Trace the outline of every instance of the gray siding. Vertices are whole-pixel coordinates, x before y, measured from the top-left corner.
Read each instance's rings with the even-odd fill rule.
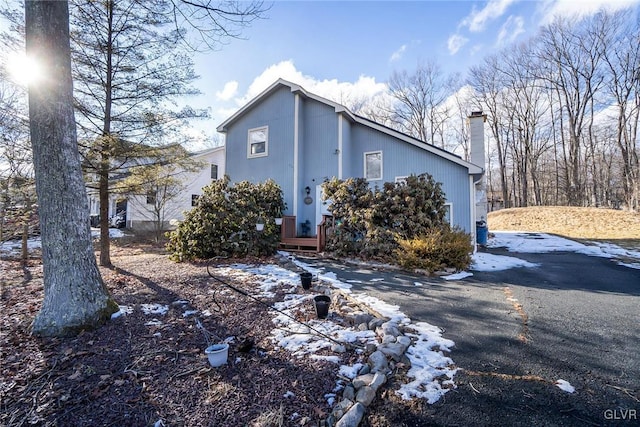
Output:
[[[342,158],[342,179],[364,176],[364,152],[383,151],[383,180],[370,182],[372,186],[382,186],[383,182],[393,182],[396,177],[412,174],[430,173],[436,181],[441,182],[448,201],[453,205],[453,223],[470,232],[471,215],[469,177],[467,168],[380,131],[350,120],[345,116],[342,122],[342,149],[339,154],[339,115],[331,105],[300,95],[298,123],[299,153],[297,198],[299,211],[293,212],[294,184],[295,95],[288,86],[283,85],[266,96],[234,120],[227,129],[226,140],[226,172],[233,182],[243,181],[262,182],[270,178],[276,181],[282,189],[288,209],[286,214],[297,216],[298,225],[308,219],[312,225],[311,233],[315,235],[316,203],[316,185],[339,175],[339,159]],[[268,125],[268,155],[264,157],[247,158],[248,130]],[[309,196],[315,200],[309,205],[304,203],[307,185],[310,189]]]
[[[353,154],[349,162],[353,177],[364,177],[364,152],[382,150],[383,160],[383,179],[378,181],[371,181],[371,185],[381,187],[384,182],[394,182],[397,176],[406,176],[412,174],[430,173],[436,181],[441,183],[448,202],[453,203],[453,223],[469,232],[470,216],[470,202],[468,172],[466,168],[413,145],[396,139],[379,131],[358,125],[352,127],[352,133],[351,137]]]
[[[274,180],[281,186],[290,214],[293,204],[293,152],[294,130],[294,96],[288,87],[281,87],[239,118],[228,130],[226,136],[226,171],[232,182],[238,182],[246,180],[254,183],[263,182],[270,178]],[[268,156],[255,158],[247,158],[248,130],[262,126],[268,126]]]
[[[308,219],[314,224],[316,215],[316,202],[315,198],[316,186],[338,174],[338,156],[336,152],[338,145],[338,117],[333,107],[327,105],[311,99],[305,99],[303,112],[301,116],[304,126],[301,130],[300,144],[301,148],[300,159],[300,200],[298,216],[299,223]],[[311,190],[310,196],[314,198],[313,203],[308,205],[303,202],[306,196],[305,189],[308,185]]]

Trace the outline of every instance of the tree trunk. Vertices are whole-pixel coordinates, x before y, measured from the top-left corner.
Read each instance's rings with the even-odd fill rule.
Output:
[[[93,328],[104,322],[118,307],[110,297],[100,275],[94,254],[90,232],[88,203],[81,168],[78,150],[74,115],[70,58],[68,5],[66,1],[25,1],[26,53],[40,62],[46,78],[29,88],[29,113],[31,138],[41,226],[42,252],[44,271],[44,301],[32,327],[36,335],[61,336],[72,335],[84,329]]]

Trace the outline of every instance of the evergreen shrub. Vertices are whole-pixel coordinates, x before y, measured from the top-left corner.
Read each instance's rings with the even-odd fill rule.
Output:
[[[324,183],[323,190],[325,198],[331,200],[330,211],[334,218],[336,226],[327,240],[326,249],[338,256],[353,256],[396,263],[400,262],[397,255],[408,248],[415,253],[403,255],[402,262],[408,265],[418,263],[417,254],[435,258],[421,260],[419,265],[412,268],[424,268],[433,271],[423,265],[457,268],[462,269],[468,267],[472,249],[469,235],[460,230],[451,230],[445,220],[446,206],[446,198],[440,184],[429,174],[408,176],[404,182],[392,183],[384,183],[382,188],[371,188],[365,178],[351,178],[344,180],[333,179]],[[459,251],[467,253],[467,264]],[[461,244],[466,240],[466,245]]]
[[[185,218],[174,231],[168,233],[169,241],[167,248],[173,260],[180,261],[211,258],[217,256],[239,257],[271,255],[276,251],[280,237],[279,227],[275,225],[274,218],[282,215],[286,208],[280,187],[272,180],[256,184],[244,181],[231,185],[228,175],[203,188],[203,194],[199,197],[195,206],[185,214]],[[258,222],[264,223],[264,228],[261,232],[255,229]]]

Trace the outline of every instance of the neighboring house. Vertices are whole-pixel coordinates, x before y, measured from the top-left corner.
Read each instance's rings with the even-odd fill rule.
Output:
[[[447,199],[448,218],[450,223],[474,235],[476,217],[475,204],[476,194],[475,183],[480,181],[484,172],[482,167],[470,163],[451,153],[355,114],[339,104],[308,92],[299,85],[280,79],[217,127],[217,131],[226,134],[226,173],[233,182],[243,181],[262,182],[270,178],[276,181],[282,189],[287,207],[285,214],[295,218],[295,230],[290,229],[282,236],[292,237],[320,233],[320,225],[329,205],[321,199],[321,183],[332,178],[366,177],[372,185],[381,187],[384,182],[398,181],[411,174],[429,173],[441,184]],[[484,141],[483,136],[474,140]]]
[[[164,220],[163,228],[167,229],[174,228],[175,221],[181,221],[184,217],[184,212],[190,210],[197,199],[202,193],[202,188],[208,185],[214,180],[222,178],[225,173],[225,147],[217,147],[190,154],[193,159],[202,164],[202,168],[197,172],[176,171],[174,175],[180,179],[184,187],[180,189],[179,194],[167,201],[162,210],[162,216]],[[136,230],[154,230],[154,215],[153,210],[157,195],[153,194],[124,196],[117,194],[110,194],[110,200],[109,213],[110,217],[123,213],[125,214],[126,227]],[[88,192],[91,215],[95,218],[99,212],[99,204],[97,190],[89,190]]]

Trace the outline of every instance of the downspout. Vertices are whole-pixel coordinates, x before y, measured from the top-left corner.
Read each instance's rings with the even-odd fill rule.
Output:
[[[343,176],[343,121],[344,119],[342,114],[338,114],[338,119],[339,117],[338,124],[338,179],[341,180]]]
[[[476,181],[474,181],[473,175],[469,173],[470,203],[471,209],[470,226],[473,248],[474,255],[477,251],[477,241],[475,220],[476,218],[476,214],[475,187],[478,182],[480,182],[481,178]]]
[[[298,177],[299,169],[299,108],[300,102],[298,93],[296,93],[294,100],[294,132],[293,163],[293,215],[297,217],[298,213],[298,204],[299,182],[299,175]]]

